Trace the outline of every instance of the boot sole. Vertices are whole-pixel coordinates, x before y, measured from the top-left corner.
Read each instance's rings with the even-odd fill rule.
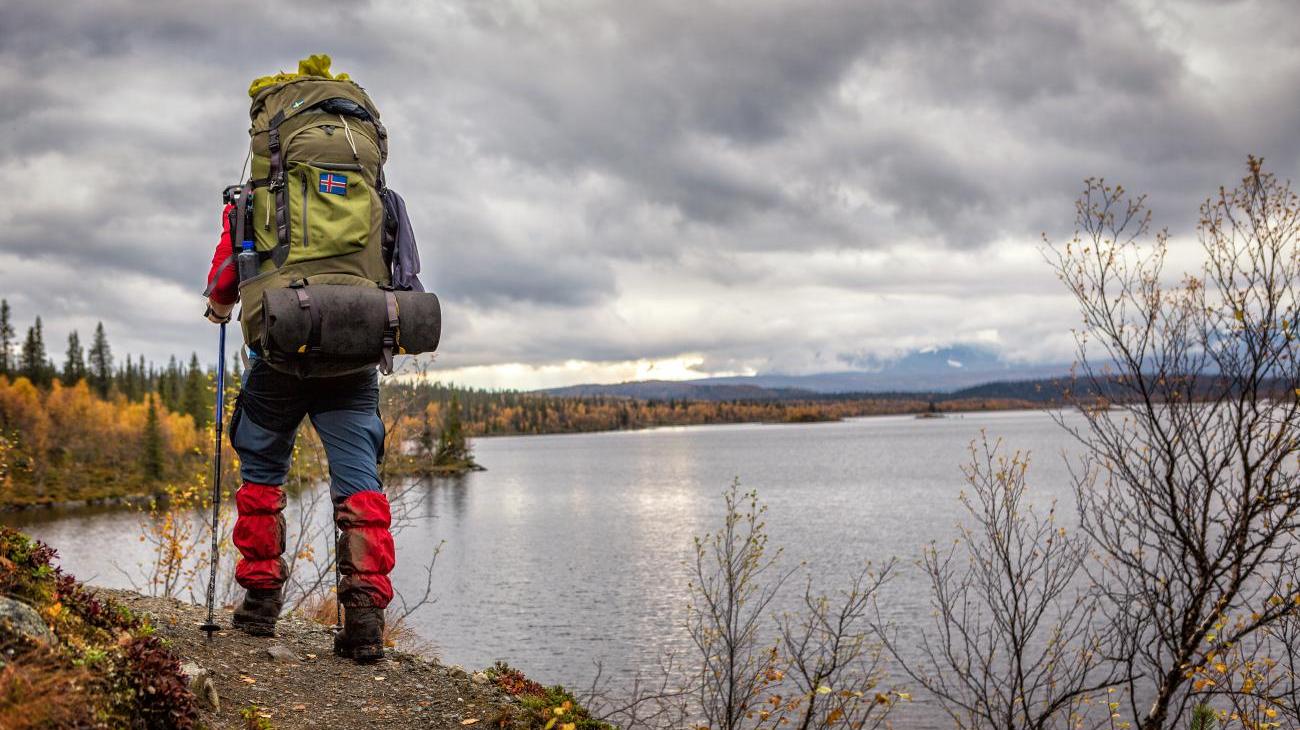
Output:
[[[336,646],[334,650],[335,655],[344,658],[351,659],[356,662],[366,664],[378,662],[383,659],[385,655],[383,647],[373,646],[368,646],[345,648]]]
[[[270,623],[254,622],[235,619],[232,622],[232,626],[248,635],[258,637],[275,637],[275,623]]]

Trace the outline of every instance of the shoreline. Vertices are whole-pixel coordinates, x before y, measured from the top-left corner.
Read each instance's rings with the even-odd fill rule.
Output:
[[[905,411],[896,413],[885,413],[817,420],[775,421],[743,421],[683,424],[666,424],[634,428],[599,429],[586,431],[560,431],[544,433],[489,434],[469,436],[472,439],[529,438],[534,437],[592,435],[596,434],[643,433],[669,429],[706,428],[724,426],[810,426],[887,418],[901,418],[914,419],[926,411]],[[0,503],[0,515],[93,508],[116,508],[146,506],[153,500],[165,497],[165,493],[129,494],[86,499],[40,502]],[[452,479],[472,472],[487,471],[486,467],[476,464],[462,469],[430,468],[399,470],[399,474],[406,477]],[[921,419],[942,421],[947,417],[960,416],[973,413],[1025,413],[1061,410],[1061,406],[1045,405],[1041,408],[991,408],[956,410],[940,413],[941,417]]]
[[[913,410],[890,413],[880,413],[812,420],[772,421],[768,420],[726,421],[703,423],[664,424],[631,428],[620,428],[547,432],[543,433],[513,433],[473,434],[466,437],[473,440],[484,439],[519,438],[648,432],[669,429],[706,428],[725,426],[810,426],[889,418],[914,418],[925,415],[929,411]],[[931,420],[981,413],[1033,413],[1049,411],[1071,410],[1071,406],[1056,404],[1045,404],[1040,407],[984,408],[963,409],[938,412],[938,417]]]
[[[149,493],[147,494],[131,494],[84,499],[42,502],[0,503],[0,514],[7,513],[15,513],[50,510],[71,510],[84,508],[146,506],[152,501],[167,496],[162,493]]]

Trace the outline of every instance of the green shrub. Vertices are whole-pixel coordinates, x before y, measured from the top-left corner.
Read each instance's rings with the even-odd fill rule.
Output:
[[[546,687],[528,678],[520,671],[503,662],[497,662],[494,666],[484,671],[490,681],[507,693],[518,698],[523,710],[523,716],[515,719],[523,723],[512,726],[542,730],[613,730],[613,726],[593,718],[564,687],[557,685]]]

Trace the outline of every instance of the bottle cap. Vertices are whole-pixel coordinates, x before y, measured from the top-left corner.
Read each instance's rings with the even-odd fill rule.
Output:
[[[242,244],[242,249],[246,251],[254,249],[254,241],[250,240],[244,240]]]

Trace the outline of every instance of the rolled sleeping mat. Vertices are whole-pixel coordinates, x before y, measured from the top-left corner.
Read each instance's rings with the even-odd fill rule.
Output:
[[[441,316],[439,299],[434,293],[390,290],[352,285],[316,284],[269,289],[263,292],[263,351],[282,355],[305,354],[353,360],[373,358],[374,363],[386,359],[385,346],[390,345],[387,355],[435,352],[440,338]],[[395,318],[396,327],[389,327]]]

